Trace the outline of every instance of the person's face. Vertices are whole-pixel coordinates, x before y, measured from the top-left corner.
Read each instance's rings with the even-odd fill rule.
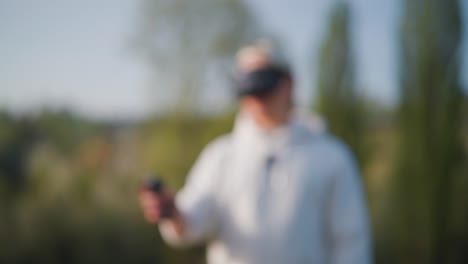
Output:
[[[271,94],[263,97],[253,96],[245,96],[240,99],[240,106],[242,110],[252,116],[256,123],[261,127],[268,129],[274,128],[282,125],[288,120],[292,102],[292,82],[290,78],[287,78],[280,83],[278,88]]]

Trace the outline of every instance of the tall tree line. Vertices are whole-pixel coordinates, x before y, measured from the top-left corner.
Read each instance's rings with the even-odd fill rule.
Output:
[[[397,263],[467,263],[466,253],[461,250],[467,241],[460,232],[453,229],[454,210],[467,210],[456,206],[468,202],[464,197],[454,193],[456,183],[461,174],[463,155],[461,140],[461,111],[463,96],[460,81],[460,44],[462,37],[462,29],[460,4],[458,0],[405,0],[403,4],[403,14],[401,27],[400,52],[400,90],[401,98],[399,109],[400,148],[398,158],[396,180],[397,224],[398,228],[396,241],[398,256],[407,256],[399,259]]]
[[[456,0],[405,0],[402,5],[403,11],[400,32],[400,62],[399,73],[400,101],[397,107],[398,133],[397,141],[399,146],[394,168],[393,187],[390,192],[394,202],[389,215],[392,225],[387,228],[391,243],[377,244],[378,247],[391,247],[378,250],[386,256],[378,256],[378,263],[468,263],[468,258],[464,252],[468,244],[468,196],[462,185],[467,176],[466,155],[463,151],[462,138],[462,110],[464,97],[460,81],[460,45],[462,38],[462,28],[460,2]],[[353,20],[347,1],[336,1],[331,13],[327,32],[320,53],[319,89],[317,105],[319,110],[325,117],[332,132],[346,141],[356,153],[362,166],[366,156],[365,121],[362,98],[359,94],[356,86],[350,29]]]
[[[366,149],[363,143],[364,118],[362,105],[359,93],[356,84],[354,68],[355,64],[354,60],[351,30],[351,22],[352,16],[350,8],[347,2],[338,0],[332,9],[328,26],[328,30],[321,48],[318,88],[318,97],[317,104],[319,112],[323,114],[332,133],[343,139],[347,143],[349,144],[357,156],[361,166],[364,162]]]

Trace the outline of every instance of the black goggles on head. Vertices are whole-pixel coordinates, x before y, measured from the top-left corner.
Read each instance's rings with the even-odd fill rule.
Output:
[[[279,67],[275,67],[271,66],[271,67],[262,68],[257,70],[245,73],[238,73],[234,78],[234,86],[236,95],[239,97],[251,95],[252,96],[262,97],[270,95],[274,91],[276,90],[280,83],[280,82],[289,77],[289,73],[285,70]]]

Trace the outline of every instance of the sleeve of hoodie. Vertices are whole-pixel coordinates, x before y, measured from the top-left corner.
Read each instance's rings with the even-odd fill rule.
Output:
[[[215,196],[216,185],[219,181],[221,163],[224,157],[226,138],[221,138],[209,144],[202,152],[189,173],[187,180],[183,188],[177,194],[175,199],[176,207],[182,215],[185,222],[184,231],[182,235],[178,235],[170,223],[163,221],[159,226],[160,232],[164,240],[169,244],[173,246],[187,246],[195,243],[202,242],[210,238],[216,231],[218,217],[217,216],[217,202]]]
[[[328,251],[329,252],[328,259],[330,264],[368,264],[372,263],[372,254],[370,229],[367,209],[364,192],[362,187],[360,174],[352,153],[345,146],[340,146],[334,174],[330,185],[329,195],[326,204],[326,214]]]

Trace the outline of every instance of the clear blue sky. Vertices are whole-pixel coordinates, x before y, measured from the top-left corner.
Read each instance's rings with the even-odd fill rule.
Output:
[[[160,105],[167,100],[162,97],[154,98],[148,88],[148,69],[125,48],[133,31],[137,17],[139,0],[82,0],[78,1],[60,0],[0,0],[0,79],[0,108],[19,112],[32,111],[43,106],[54,108],[66,107],[95,118],[123,118],[142,117],[155,105]],[[358,63],[359,84],[366,93],[388,104],[395,102],[397,95],[397,60],[399,1],[391,0],[348,0],[352,3],[354,14],[354,41]],[[332,0],[246,0],[253,9],[266,29],[288,39],[287,46],[299,79],[298,98],[300,104],[306,105],[313,99],[314,90],[310,88],[316,81],[315,74],[319,47],[323,36]],[[466,40],[463,45],[464,65],[468,60],[468,46]],[[463,83],[468,83],[467,66],[462,71]],[[467,1],[461,1],[464,5],[463,10],[468,10]],[[465,18],[465,32],[468,32],[468,24]]]

